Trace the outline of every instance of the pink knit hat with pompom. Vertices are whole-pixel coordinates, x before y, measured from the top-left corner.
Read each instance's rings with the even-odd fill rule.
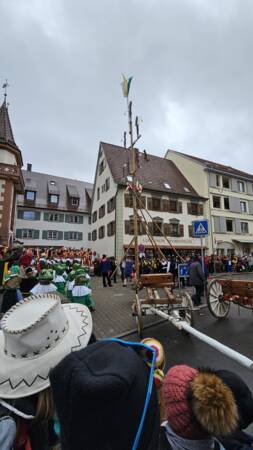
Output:
[[[167,418],[169,424],[175,433],[182,437],[190,439],[199,438],[203,433],[200,426],[196,421],[191,411],[191,408],[188,400],[190,385],[194,378],[199,372],[195,369],[185,365],[178,365],[171,368],[166,375],[163,384],[163,393],[165,412],[166,420]]]

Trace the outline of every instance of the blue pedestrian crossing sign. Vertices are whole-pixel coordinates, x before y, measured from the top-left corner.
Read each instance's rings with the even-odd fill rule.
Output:
[[[193,233],[195,237],[201,237],[208,236],[208,220],[206,219],[202,219],[204,220],[197,220],[193,222]]]

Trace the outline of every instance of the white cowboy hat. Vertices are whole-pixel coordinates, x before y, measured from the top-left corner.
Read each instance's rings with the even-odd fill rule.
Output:
[[[72,303],[61,305],[60,298],[55,294],[44,294],[30,297],[19,302],[6,313],[1,321],[0,340],[0,398],[14,399],[29,396],[44,390],[50,385],[49,378],[49,372],[55,366],[69,353],[83,348],[88,344],[92,330],[92,319],[89,309],[84,305]]]

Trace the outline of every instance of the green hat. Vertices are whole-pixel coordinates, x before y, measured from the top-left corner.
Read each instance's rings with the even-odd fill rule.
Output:
[[[65,266],[60,264],[59,264],[55,266],[55,271],[57,275],[61,275],[63,274],[65,270]]]
[[[50,269],[42,269],[40,273],[38,279],[41,281],[52,281],[54,277],[53,275],[53,271]]]
[[[75,283],[77,286],[81,286],[86,284],[87,280],[85,274],[80,274],[76,276],[75,279]]]
[[[14,265],[12,266],[11,266],[10,270],[10,274],[13,275],[19,275],[20,273],[20,267],[18,265]]]
[[[68,275],[68,281],[73,281],[75,279],[76,273],[76,272],[72,270]]]

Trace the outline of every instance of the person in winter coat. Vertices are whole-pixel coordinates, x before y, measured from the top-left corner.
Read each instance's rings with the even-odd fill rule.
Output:
[[[165,420],[162,424],[160,442],[160,450],[225,450],[220,440],[220,436],[229,436],[237,429],[239,421],[239,416],[238,409],[235,397],[231,389],[218,374],[208,369],[197,369],[184,365],[179,365],[171,368],[166,375],[163,385],[163,396],[165,416]]]
[[[63,359],[70,352],[85,347],[92,338],[92,319],[89,311],[84,305],[68,304],[62,305],[57,295],[51,294],[41,295],[39,297],[35,296],[26,299],[15,306],[2,318],[0,334],[0,450],[52,450],[59,440],[55,432],[57,424],[55,417],[55,410],[49,378],[49,371]]]
[[[111,283],[110,277],[111,265],[109,260],[104,253],[100,265],[100,270],[102,275],[103,281],[103,286],[106,287],[108,282],[108,286],[110,287],[112,286]]]
[[[131,279],[133,273],[134,265],[132,260],[131,257],[127,257],[125,262],[124,275],[124,279],[123,286],[126,287],[127,285],[127,280],[130,279]]]
[[[247,433],[243,431],[245,429],[251,424],[253,423],[253,397],[251,392],[246,383],[237,375],[230,371],[226,370],[218,370],[214,371],[232,391],[236,402],[239,416],[239,419],[237,429],[230,435],[226,437],[221,437],[220,440],[226,450],[252,450],[253,446],[253,437]]]
[[[92,291],[87,285],[88,279],[87,281],[86,274],[84,273],[79,273],[75,278],[75,283],[72,290],[72,302],[76,303],[80,303],[87,306],[90,310],[90,311],[94,312],[95,310],[95,303],[91,295]]]
[[[72,355],[68,355],[51,371],[50,378],[58,418],[60,423],[61,433],[61,444],[62,450],[131,450],[135,448],[139,450],[157,450],[159,442],[160,419],[159,408],[156,389],[154,384],[151,391],[148,387],[151,371],[150,367],[131,345],[126,341],[124,345],[109,340],[105,341],[99,341]],[[150,392],[150,397],[143,422],[142,421],[144,406]],[[138,435],[140,438],[137,447],[132,447]],[[143,428],[139,427],[143,423]]]
[[[27,297],[30,293],[31,289],[38,283],[38,281],[34,274],[34,270],[30,267],[29,267],[25,269],[25,278],[22,278],[20,286],[20,289],[22,293],[23,297]]]
[[[5,277],[4,282],[4,286],[3,284],[4,290],[3,297],[0,312],[0,316],[5,313],[13,306],[19,301],[23,299],[22,293],[21,293],[20,289],[20,285],[21,279],[18,274],[7,274]]]
[[[190,264],[189,269],[189,282],[192,287],[193,285],[195,289],[195,293],[192,297],[193,302],[195,306],[199,306],[201,303],[201,296],[203,295],[204,291],[205,279],[206,281],[205,275],[201,266],[201,264],[198,256],[196,256],[193,262]]]

